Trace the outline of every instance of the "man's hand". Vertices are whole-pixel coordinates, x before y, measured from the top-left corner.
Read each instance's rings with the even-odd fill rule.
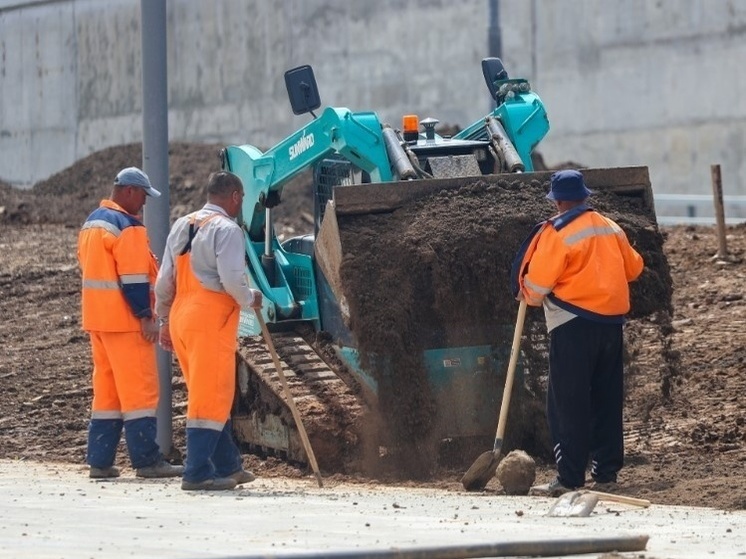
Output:
[[[173,345],[172,340],[170,334],[168,322],[161,325],[159,335],[159,343],[162,348],[166,351],[173,352]]]
[[[263,300],[262,293],[261,291],[254,289],[250,289],[253,297],[252,301],[251,308],[256,310],[261,309]]]
[[[158,338],[158,329],[156,321],[152,318],[146,318],[140,318],[141,326],[141,332],[146,341],[150,343],[155,343]]]

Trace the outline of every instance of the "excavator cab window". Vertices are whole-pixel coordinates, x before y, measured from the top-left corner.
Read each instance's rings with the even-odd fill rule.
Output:
[[[309,112],[315,118],[313,110],[319,108],[321,104],[319,92],[311,65],[303,65],[285,72],[285,81],[291,106],[294,114],[299,115]]]

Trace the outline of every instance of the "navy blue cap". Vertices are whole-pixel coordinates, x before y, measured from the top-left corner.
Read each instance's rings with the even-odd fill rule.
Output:
[[[576,170],[561,170],[556,172],[552,175],[550,180],[551,186],[550,191],[545,198],[554,201],[582,201],[593,193],[586,186],[582,174]]]
[[[117,175],[113,183],[118,186],[131,186],[143,188],[149,196],[158,197],[162,194],[152,186],[148,177],[143,171],[136,167],[129,167],[120,171]]]

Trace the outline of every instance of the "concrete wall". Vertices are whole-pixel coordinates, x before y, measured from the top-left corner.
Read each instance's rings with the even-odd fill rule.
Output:
[[[449,123],[468,123],[487,111],[490,100],[481,74],[480,61],[486,51],[488,4],[482,0],[379,0],[170,0],[167,5],[168,28],[169,132],[172,140],[248,143],[268,147],[309,120],[309,116],[294,117],[287,99],[283,71],[303,63],[313,64],[323,103],[358,110],[376,110],[383,119],[398,125],[402,114],[416,112]],[[140,1],[134,0],[83,0],[35,3],[13,3],[0,0],[2,122],[0,126],[0,179],[16,184],[31,184],[98,149],[141,139]]]
[[[738,0],[626,0],[620,3],[609,0],[535,0],[528,2],[508,1],[501,3],[505,59],[506,64],[526,72],[546,105],[552,129],[540,149],[548,162],[577,161],[590,166],[649,165],[655,193],[711,193],[710,164],[721,164],[725,194],[746,195],[746,74],[740,69],[746,57],[746,3]]]
[[[726,194],[746,194],[746,76],[737,67],[746,56],[746,3],[735,0],[558,0],[499,0],[504,59],[511,75],[528,77],[546,105],[552,128],[540,149],[549,164],[570,160],[589,166],[649,165],[655,192],[710,193],[710,164],[721,163]],[[272,145],[309,118],[291,115],[282,72],[301,63],[313,64],[323,103],[378,112],[383,120],[398,125],[402,114],[414,112],[464,126],[488,111],[489,99],[482,81],[480,59],[487,55],[489,0],[172,0],[168,1],[169,131],[172,140]],[[141,140],[140,2],[136,0],[0,0],[0,179],[19,185],[32,184],[100,148]]]

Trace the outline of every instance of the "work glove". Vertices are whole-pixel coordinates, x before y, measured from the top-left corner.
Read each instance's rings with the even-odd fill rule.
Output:
[[[251,308],[256,310],[261,309],[263,300],[262,292],[258,290],[254,289],[250,289],[252,296],[252,301],[250,305]]]

